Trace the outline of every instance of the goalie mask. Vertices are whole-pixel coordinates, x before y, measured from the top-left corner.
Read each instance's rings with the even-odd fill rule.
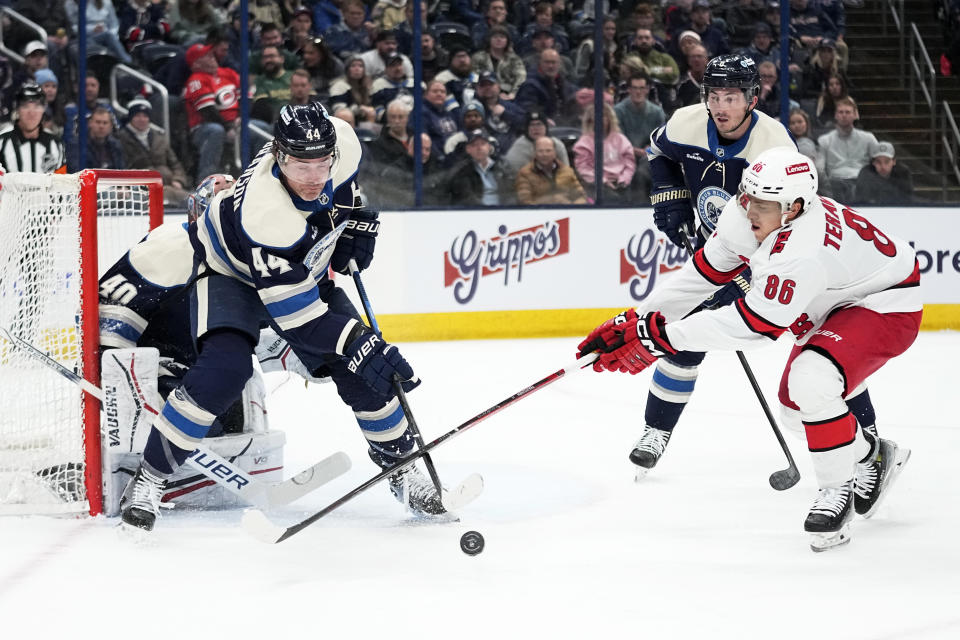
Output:
[[[197,186],[195,190],[188,195],[186,201],[186,206],[188,221],[192,222],[205,212],[215,195],[222,190],[234,185],[234,178],[228,174],[213,174],[208,176]]]
[[[794,203],[799,201],[801,205],[799,215],[807,211],[817,197],[818,183],[818,175],[814,162],[793,148],[784,146],[772,148],[758,155],[743,173],[737,196],[739,207],[745,212],[747,208],[746,197],[750,196],[763,200],[779,202],[781,212],[781,226],[786,224],[786,219]]]

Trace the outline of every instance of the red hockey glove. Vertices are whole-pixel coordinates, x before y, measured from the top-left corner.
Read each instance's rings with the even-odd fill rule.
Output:
[[[619,335],[621,344],[615,344],[616,340],[608,341],[611,346],[605,349],[594,366],[595,370],[619,371],[634,374],[644,370],[664,355],[676,353],[665,334],[665,321],[659,312],[646,313],[635,322],[626,323],[611,328],[614,336]]]
[[[622,329],[627,324],[633,324],[639,319],[634,309],[628,309],[603,323],[591,331],[585,339],[578,344],[578,358],[595,351],[606,352],[623,344],[622,339],[613,330],[617,328]],[[603,370],[598,361],[593,364],[595,370],[599,372]]]

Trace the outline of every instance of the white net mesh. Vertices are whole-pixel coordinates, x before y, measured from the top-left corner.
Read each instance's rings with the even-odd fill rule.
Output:
[[[81,271],[80,181],[76,175],[23,174],[5,175],[0,193],[0,325],[82,376],[83,330],[84,313],[81,294],[81,280],[89,275]],[[83,397],[78,387],[0,336],[0,386],[4,398],[0,411],[0,513],[47,513],[82,512],[90,509],[84,478],[88,446],[99,447],[99,441],[85,444]],[[114,184],[102,179],[97,183],[98,235],[103,240],[97,249],[102,272],[149,230],[149,201],[147,185]]]

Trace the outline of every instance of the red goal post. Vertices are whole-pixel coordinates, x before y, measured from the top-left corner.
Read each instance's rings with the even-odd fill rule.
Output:
[[[86,170],[70,175],[16,173],[3,176],[0,192],[0,324],[96,385],[100,385],[98,289],[98,276],[163,219],[163,185],[160,173],[150,171]],[[103,511],[100,402],[5,341],[0,341],[0,384],[6,399],[0,411],[0,514],[89,512],[93,516]]]

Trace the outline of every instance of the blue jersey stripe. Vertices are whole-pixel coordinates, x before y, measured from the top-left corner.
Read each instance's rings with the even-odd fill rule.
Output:
[[[265,305],[272,318],[280,318],[294,314],[308,307],[319,299],[319,292],[315,286],[306,291],[275,302],[270,303]]]
[[[180,413],[167,402],[162,411],[163,418],[172,426],[185,435],[191,438],[201,439],[206,436],[210,428],[210,424],[201,424],[193,421]]]
[[[214,227],[210,215],[205,215],[203,218],[205,222],[205,226],[209,237],[211,246],[215,252],[225,264],[229,266],[234,273],[242,280],[248,283],[253,283],[252,279],[237,269],[233,264],[225,248],[221,243],[219,235]],[[216,215],[215,211],[210,213]]]
[[[653,381],[661,387],[668,390],[676,392],[692,392],[695,385],[695,380],[679,380],[671,378],[664,374],[658,369],[656,369],[653,376]]]
[[[405,417],[401,407],[398,406],[396,410],[389,415],[383,418],[375,420],[369,420],[361,419],[358,415],[357,420],[362,430],[373,432],[381,432],[386,431],[398,425]]]

